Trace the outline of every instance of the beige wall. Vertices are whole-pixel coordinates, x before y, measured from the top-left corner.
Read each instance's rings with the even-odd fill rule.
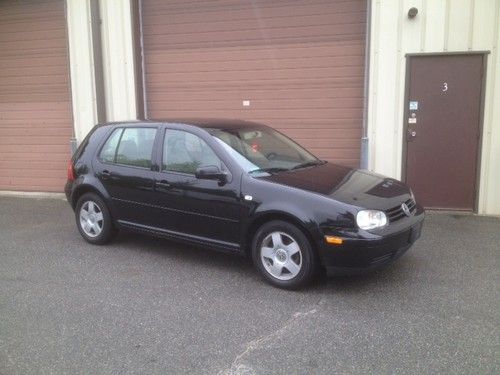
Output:
[[[99,7],[101,22],[101,38],[106,114],[107,121],[131,120],[136,118],[135,84],[130,0],[99,0]],[[96,64],[102,63],[94,60],[93,50],[90,0],[66,0],[70,59],[72,98],[75,133],[77,140],[81,141],[90,130],[97,122],[97,100],[95,80],[95,74]]]
[[[101,34],[103,54],[103,71],[105,88],[106,104],[106,116],[108,121],[132,120],[136,117],[134,54],[133,46],[131,12],[129,0],[99,0],[100,13],[102,21]]]
[[[500,215],[500,104],[500,60],[498,56],[500,45],[500,0],[372,0],[369,111],[368,127],[369,137],[369,165],[371,170],[398,178],[401,178],[402,156],[402,141],[406,53],[420,53],[466,51],[491,51],[488,55],[484,116],[479,198],[479,213]],[[417,17],[412,20],[408,19],[407,13],[410,7],[417,7],[419,11]]]
[[[93,47],[91,33],[91,21],[90,2],[78,0],[66,0],[68,32],[69,55],[72,99],[72,105],[75,136],[80,142],[90,130],[97,122],[97,108],[95,87],[94,70]]]

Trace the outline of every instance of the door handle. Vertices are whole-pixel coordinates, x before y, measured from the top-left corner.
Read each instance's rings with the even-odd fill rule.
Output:
[[[169,181],[164,180],[160,180],[162,181],[157,181],[155,182],[155,186],[159,188],[167,189],[171,188],[171,184],[167,182]]]
[[[103,179],[107,179],[111,177],[111,173],[107,170],[103,170],[101,174]]]

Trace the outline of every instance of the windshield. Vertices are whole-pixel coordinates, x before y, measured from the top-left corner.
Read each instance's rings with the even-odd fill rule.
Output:
[[[287,137],[270,128],[260,128],[256,129],[248,128],[242,129],[215,129],[210,132],[224,147],[237,163],[248,173],[276,173],[293,169],[319,164],[320,160]]]

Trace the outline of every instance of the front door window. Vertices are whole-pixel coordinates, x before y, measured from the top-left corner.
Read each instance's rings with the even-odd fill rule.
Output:
[[[162,161],[162,171],[171,172],[179,172],[194,175],[198,168],[208,166],[216,166],[221,168],[221,162],[214,152],[204,140],[193,134],[185,131],[171,129],[167,129],[165,134]]]

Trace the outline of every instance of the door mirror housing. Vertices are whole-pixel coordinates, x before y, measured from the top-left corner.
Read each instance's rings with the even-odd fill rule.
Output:
[[[195,175],[196,179],[213,180],[218,180],[220,185],[227,183],[227,179],[228,177],[226,173],[221,171],[219,167],[215,166],[205,166],[197,169]]]

